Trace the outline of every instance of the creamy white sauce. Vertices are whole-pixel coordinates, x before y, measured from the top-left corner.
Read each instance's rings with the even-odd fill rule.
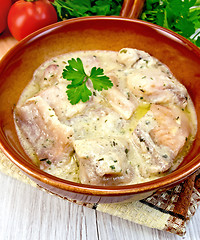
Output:
[[[34,72],[33,79],[24,90],[16,107],[20,108],[25,104],[27,100],[39,94],[43,91],[53,86],[63,86],[66,91],[67,80],[62,78],[62,72],[69,59],[79,57],[83,62],[86,73],[89,74],[93,66],[104,68],[104,73],[110,77],[114,84],[116,89],[120,91],[127,100],[136,105],[135,109],[128,120],[123,112],[112,106],[113,100],[108,97],[109,92],[105,91],[99,92],[92,89],[93,95],[89,101],[85,103],[81,103],[76,106],[75,112],[61,113],[62,117],[58,118],[61,123],[73,128],[72,142],[73,148],[75,141],[79,140],[88,141],[98,139],[122,139],[127,142],[128,147],[117,149],[116,146],[110,146],[117,151],[125,151],[124,160],[120,163],[122,175],[113,176],[110,185],[121,184],[132,184],[149,181],[163,176],[167,174],[178,166],[188,151],[195,137],[197,126],[196,116],[193,104],[188,94],[185,102],[181,103],[179,107],[189,119],[191,126],[191,131],[183,148],[173,160],[172,166],[166,171],[153,173],[149,171],[148,165],[151,165],[151,158],[145,159],[132,139],[133,132],[141,119],[149,110],[152,103],[161,105],[170,108],[174,105],[179,105],[180,94],[176,95],[178,90],[172,90],[175,94],[174,102],[165,101],[157,90],[153,96],[145,96],[146,87],[146,83],[143,83],[147,77],[156,83],[156,79],[163,79],[163,85],[167,82],[172,82],[180,88],[184,92],[184,88],[173,76],[167,67],[154,58],[142,51],[125,49],[120,52],[108,51],[82,51],[64,54],[53,58],[44,63]],[[80,183],[79,166],[81,164],[83,178],[82,183],[90,183],[83,168],[91,168],[85,157],[79,157],[85,161],[80,162],[75,150],[69,157],[55,163],[51,162],[47,167],[40,166],[47,172],[61,178]],[[18,117],[16,113],[15,118],[17,131],[21,143],[26,152],[33,161],[39,165],[42,163],[35,152],[34,147],[28,140],[18,122]],[[109,178],[110,176],[109,167],[114,171],[120,167],[115,162],[109,166],[103,165],[93,166],[98,163],[95,159],[96,163],[90,166],[96,171],[102,170],[105,175],[99,180],[101,172],[94,176],[91,174],[96,180],[92,180],[92,185],[97,180],[97,185],[109,185]],[[127,83],[134,78],[142,83],[136,92],[138,82],[131,82],[131,88]],[[55,67],[52,74],[51,69],[47,72],[47,67],[52,65]],[[67,108],[67,106],[60,104],[61,109]],[[91,152],[95,154],[95,149],[91,147]],[[81,154],[83,154],[83,149],[79,149]],[[145,128],[151,128],[147,124]],[[56,95],[51,97],[56,99]],[[56,111],[52,106],[52,111]],[[169,94],[172,94],[170,89]],[[166,92],[168,94],[167,88]]]

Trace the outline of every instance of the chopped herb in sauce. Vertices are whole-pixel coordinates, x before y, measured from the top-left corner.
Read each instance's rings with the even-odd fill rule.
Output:
[[[127,153],[128,155],[129,149],[126,148],[125,151],[126,155]]]
[[[119,52],[122,53],[127,53],[127,50],[125,49],[123,49]]]
[[[116,166],[112,165],[109,167],[113,170],[116,168],[114,167]]]
[[[42,158],[44,159],[40,159],[40,161],[47,161],[49,159],[47,158]]]

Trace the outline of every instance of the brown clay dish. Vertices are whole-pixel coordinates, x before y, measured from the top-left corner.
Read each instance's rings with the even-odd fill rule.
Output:
[[[132,185],[115,187],[102,187],[75,183],[60,179],[44,172],[32,164],[19,143],[15,129],[12,110],[24,88],[31,79],[34,71],[39,65],[51,57],[71,51],[100,49],[101,50],[118,50],[124,47],[136,48],[146,51],[157,58],[168,66],[179,81],[185,85],[194,103],[197,112],[198,124],[200,127],[200,73],[199,69],[200,63],[200,50],[191,43],[180,36],[176,34],[157,26],[137,20],[132,20],[119,17],[90,17],[88,18],[78,18],[54,24],[36,32],[20,42],[5,55],[0,64],[0,146],[2,150],[10,159],[15,164],[27,175],[43,188],[62,197],[87,202],[116,202],[133,199],[140,199],[149,195],[158,190],[162,190],[181,182],[200,167],[200,128],[198,127],[197,136],[190,152],[185,158],[180,167],[172,173],[162,178],[150,182]]]

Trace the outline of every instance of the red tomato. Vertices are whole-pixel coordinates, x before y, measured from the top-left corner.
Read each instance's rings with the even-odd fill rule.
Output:
[[[15,2],[10,9],[8,16],[8,26],[11,33],[17,40],[21,40],[22,39],[33,32],[41,28],[51,24],[57,22],[57,15],[56,11],[49,1],[45,0],[20,0],[16,2]]]
[[[10,0],[0,0],[0,33],[2,33],[5,29],[7,25],[7,17],[9,10],[11,6],[12,1]]]

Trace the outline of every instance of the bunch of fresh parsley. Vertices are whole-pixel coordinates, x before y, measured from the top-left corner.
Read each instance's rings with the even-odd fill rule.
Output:
[[[64,79],[66,79],[71,82],[68,86],[67,84],[67,89],[66,94],[67,92],[68,99],[72,105],[76,104],[80,101],[84,102],[88,101],[92,93],[87,86],[88,79],[89,80],[91,80],[94,90],[102,91],[103,89],[107,90],[113,86],[113,84],[110,80],[104,73],[103,69],[94,67],[91,70],[90,75],[86,74],[84,69],[83,64],[80,58],[75,59],[73,57],[72,59],[68,61],[68,65],[63,69],[63,73],[62,74]]]
[[[87,16],[100,15],[119,15],[122,7],[123,1],[124,0],[56,0],[52,3],[55,8],[57,12],[59,20],[62,20],[71,18]]]
[[[191,41],[199,47],[200,47],[200,7],[196,6],[200,4],[200,0],[146,0],[140,19],[156,24],[169,29],[183,36]]]

